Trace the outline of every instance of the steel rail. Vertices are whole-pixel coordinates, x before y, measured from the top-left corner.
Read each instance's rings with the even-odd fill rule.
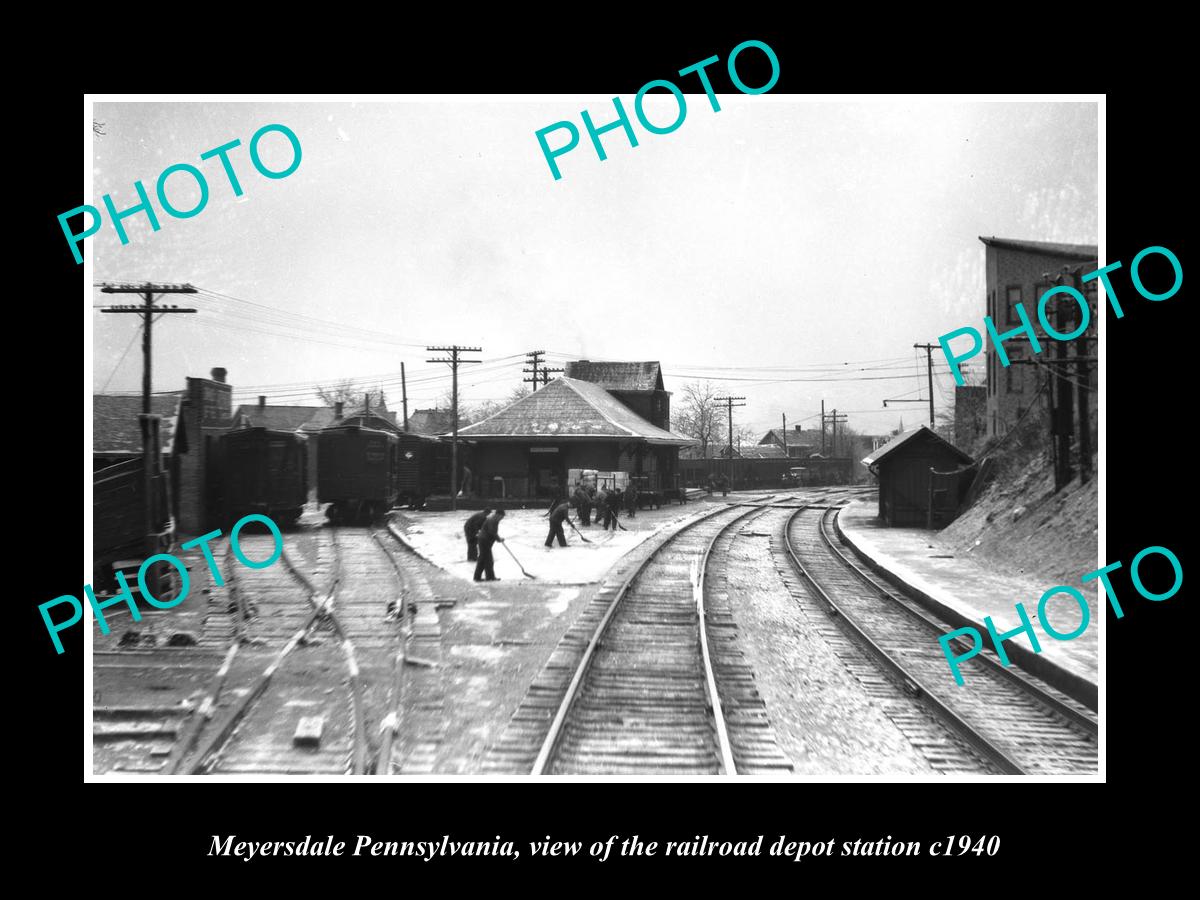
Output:
[[[324,599],[320,601],[315,600],[317,590],[311,581],[298,568],[285,547],[280,553],[286,569],[308,592],[306,598],[313,608],[308,618],[255,681],[248,692],[240,697],[226,722],[203,743],[201,748],[186,766],[186,774],[200,774],[224,745],[248,712],[265,691],[278,668],[283,661],[320,619],[332,610],[332,602],[340,585],[341,578],[340,563]],[[215,711],[215,705],[218,697],[215,692],[206,699],[205,717],[210,717]],[[222,665],[222,671],[218,673],[218,686],[223,683],[228,667]],[[226,662],[232,663],[232,652]],[[242,636],[236,635],[235,644]]]
[[[827,519],[832,519],[835,531],[841,532],[836,520],[841,510],[830,509],[822,518],[820,524],[820,536],[828,548],[871,589],[919,619],[932,631],[939,636],[947,635],[953,630],[939,622],[923,609],[881,585],[865,571],[836,544],[827,529]],[[989,651],[985,650],[977,655],[990,669],[1032,695],[1040,702],[1089,731],[1093,735],[1098,735],[1098,722],[1080,711],[1067,704],[990,655]],[[961,638],[955,638],[954,643],[961,649],[970,649]]]
[[[797,510],[787,520],[784,526],[784,545],[788,556],[799,575],[808,583],[834,614],[842,620],[882,664],[902,679],[909,691],[923,702],[972,746],[1006,774],[1027,774],[1025,770],[1003,750],[975,729],[932,692],[902,664],[876,643],[862,626],[837,603],[801,562],[791,540],[791,530],[802,510]],[[822,516],[821,522],[828,514],[827,510]]]
[[[596,628],[573,675],[533,765],[530,775],[543,775],[562,735],[562,730],[582,684],[589,670],[597,647],[617,609],[634,583],[654,559],[685,532],[731,508],[745,505],[740,503],[722,503],[714,509],[696,517],[685,524],[645,557],[623,581]],[[706,691],[710,691],[714,720],[722,713],[709,660],[705,655]],[[723,526],[705,549],[706,556],[714,542],[730,527],[753,513],[755,509],[749,509]],[[723,774],[734,775],[736,771],[727,771],[726,766],[732,766],[732,756],[726,733],[721,760]],[[702,642],[706,644],[704,615],[701,610],[699,626]],[[725,727],[722,719],[720,727]]]
[[[402,725],[403,709],[404,668],[406,663],[408,637],[405,632],[408,613],[408,605],[403,577],[396,559],[386,548],[377,531],[372,529],[370,533],[373,540],[390,563],[397,581],[398,589],[396,604],[399,634],[398,647],[394,660],[394,667],[388,715],[384,719],[380,726],[380,748],[373,774],[386,776],[391,774],[391,760],[394,740]]]

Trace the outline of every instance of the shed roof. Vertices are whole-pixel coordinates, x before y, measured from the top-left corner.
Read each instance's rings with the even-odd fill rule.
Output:
[[[1058,243],[979,236],[980,240],[987,246],[1054,256],[1063,256],[1087,261],[1097,259],[1098,249],[1096,245],[1089,245]]]
[[[136,455],[142,453],[142,439],[138,417],[142,410],[142,399],[140,395],[93,394],[93,453],[109,456]],[[182,391],[151,395],[151,413],[162,417],[160,437],[163,452],[171,455],[175,450],[176,434],[182,432],[180,425],[180,408],[184,395]],[[180,452],[186,452],[186,438],[180,444]]]
[[[862,459],[862,464],[872,468],[886,457],[895,453],[903,448],[911,448],[923,440],[927,441],[931,440],[945,446],[965,464],[970,464],[974,462],[973,458],[940,436],[926,425],[921,425],[897,436],[871,454]]]
[[[665,445],[687,445],[698,443],[693,439],[658,428],[639,416],[615,398],[601,385],[568,377],[560,377],[537,391],[516,401],[488,418],[459,430],[460,436],[472,439],[518,440],[535,438],[556,440],[621,439]]]
[[[586,360],[579,360],[565,363],[564,372],[566,377],[596,384],[610,391],[629,392],[650,392],[664,389],[660,363],[656,361],[636,362],[609,361],[597,362]]]

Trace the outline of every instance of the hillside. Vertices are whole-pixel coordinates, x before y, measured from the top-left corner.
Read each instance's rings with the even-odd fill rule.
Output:
[[[1097,581],[1081,586],[1079,576],[1098,567],[1098,505],[1097,475],[1081,486],[1078,476],[1056,495],[1048,447],[1037,435],[1025,434],[1023,444],[1013,442],[1007,453],[996,453],[996,471],[976,502],[939,535],[959,553],[988,560],[991,564],[1035,578],[1049,587],[1060,584],[1078,587],[1095,597]]]

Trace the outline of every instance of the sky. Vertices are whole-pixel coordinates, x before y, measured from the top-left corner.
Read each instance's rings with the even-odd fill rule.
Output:
[[[599,161],[580,119],[586,108],[598,126],[616,117],[609,97],[383,102],[96,102],[92,205],[109,192],[118,211],[136,204],[135,180],[153,197],[158,174],[174,163],[190,163],[205,173],[208,205],[192,218],[173,219],[154,201],[161,227],[155,232],[141,213],[124,220],[130,243],[122,246],[108,220],[90,244],[95,282],[188,282],[202,293],[164,297],[161,302],[196,307],[199,314],[163,316],[154,325],[154,391],[181,390],[185,379],[224,366],[238,403],[316,404],[313,388],[353,377],[365,390],[385,389],[389,408],[400,408],[400,362],[407,368],[410,410],[433,405],[449,393],[449,367],[428,362],[427,344],[482,347],[460,378],[464,404],[504,398],[521,384],[525,352],[544,349],[552,366],[574,359],[661,360],[669,391],[703,379],[746,399],[734,423],[762,433],[782,420],[818,428],[821,402],[848,414],[852,429],[879,435],[928,420],[923,402],[882,407],[885,398],[926,399],[925,352],[912,347],[967,324],[981,329],[985,306],[982,235],[1086,244],[1097,243],[1097,104],[921,101],[819,102],[782,95],[719,95],[719,113],[701,95],[687,95],[687,117],[672,134],[652,135],[633,119],[637,148],[617,129],[601,136],[609,158]],[[94,392],[139,391],[142,377],[138,317],[92,310]],[[247,145],[260,126],[279,123],[293,130],[303,149],[299,167],[286,178],[266,179],[252,166]],[[534,133],[563,119],[576,123],[581,144],[557,159],[563,178],[554,180]],[[236,198],[218,160],[200,161],[200,154],[236,138],[242,143],[228,155],[245,193]],[[278,171],[292,160],[287,139],[273,132],[259,144],[263,163]],[[200,194],[185,172],[166,181],[171,204],[188,210]],[[667,124],[678,114],[674,98],[649,96],[645,108],[650,121]],[[953,381],[935,350],[935,406],[952,403]],[[92,291],[92,307],[137,301]],[[982,381],[983,365],[968,367],[968,380]]]

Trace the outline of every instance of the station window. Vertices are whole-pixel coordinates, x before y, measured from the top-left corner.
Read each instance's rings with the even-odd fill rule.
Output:
[[[1022,302],[1022,287],[1018,285],[1009,285],[1006,290],[1007,324],[1012,325],[1020,325],[1021,321],[1016,310],[1016,305]]]

